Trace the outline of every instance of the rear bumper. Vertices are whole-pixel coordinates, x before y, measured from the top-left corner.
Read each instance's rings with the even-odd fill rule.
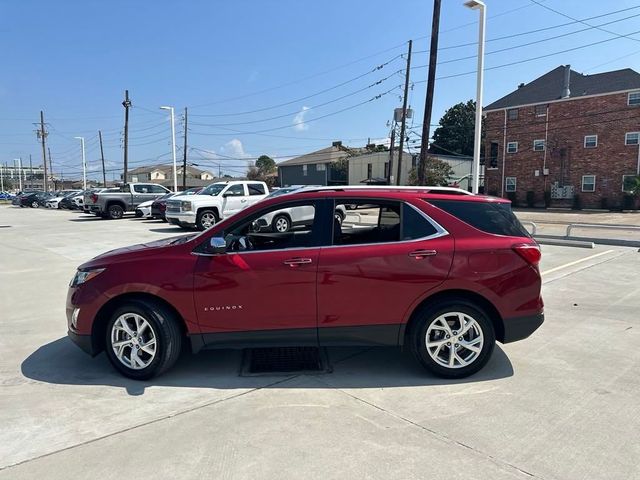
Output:
[[[528,337],[542,325],[544,321],[544,312],[537,313],[539,314],[519,317],[508,318],[504,320],[504,339],[502,343],[509,343],[524,339]]]
[[[79,347],[86,353],[92,356],[96,356],[98,352],[94,348],[91,335],[82,335],[69,330],[68,333],[69,338]]]

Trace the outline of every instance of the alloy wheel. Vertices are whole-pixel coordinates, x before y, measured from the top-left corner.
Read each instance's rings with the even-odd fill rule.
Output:
[[[157,348],[157,341],[155,333],[151,325],[145,318],[138,314],[134,313],[125,313],[116,319],[111,330],[111,347],[117,359],[124,365],[129,368],[136,370],[140,370],[149,366],[155,357]]]
[[[208,229],[215,225],[216,222],[215,215],[212,213],[207,212],[201,215],[201,222],[204,228]]]
[[[479,357],[484,345],[484,336],[480,324],[468,314],[460,312],[449,312],[439,316],[431,323],[427,329],[425,337],[426,348],[429,355],[438,365],[452,369],[462,368],[471,364]]]
[[[287,232],[289,229],[289,224],[288,220],[284,217],[280,217],[276,219],[275,226],[276,231],[282,233]]]

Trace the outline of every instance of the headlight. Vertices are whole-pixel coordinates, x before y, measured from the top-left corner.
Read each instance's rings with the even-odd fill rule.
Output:
[[[95,268],[97,269],[83,270],[78,270],[72,280],[70,286],[73,287],[83,284],[88,281],[95,277],[101,273],[106,269],[103,268]]]
[[[181,204],[181,210],[184,211],[191,211],[192,209],[192,203],[189,201],[182,201]]]

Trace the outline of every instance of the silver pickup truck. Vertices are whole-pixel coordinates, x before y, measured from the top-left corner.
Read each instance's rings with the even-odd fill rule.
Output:
[[[122,218],[125,212],[133,212],[138,205],[144,202],[155,199],[170,192],[171,191],[161,185],[150,183],[130,183],[122,186],[118,191],[114,192],[92,193],[86,196],[84,200],[85,210],[96,215],[106,219],[118,219]]]

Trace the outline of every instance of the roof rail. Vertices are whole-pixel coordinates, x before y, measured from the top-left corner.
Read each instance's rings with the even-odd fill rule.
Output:
[[[352,185],[345,185],[343,186],[304,187],[294,192],[297,193],[303,192],[334,191],[359,190],[407,190],[412,191],[421,190],[426,192],[432,192],[449,193],[455,195],[474,195],[474,194],[463,189],[455,187],[427,186],[402,186],[382,185],[378,186]]]

